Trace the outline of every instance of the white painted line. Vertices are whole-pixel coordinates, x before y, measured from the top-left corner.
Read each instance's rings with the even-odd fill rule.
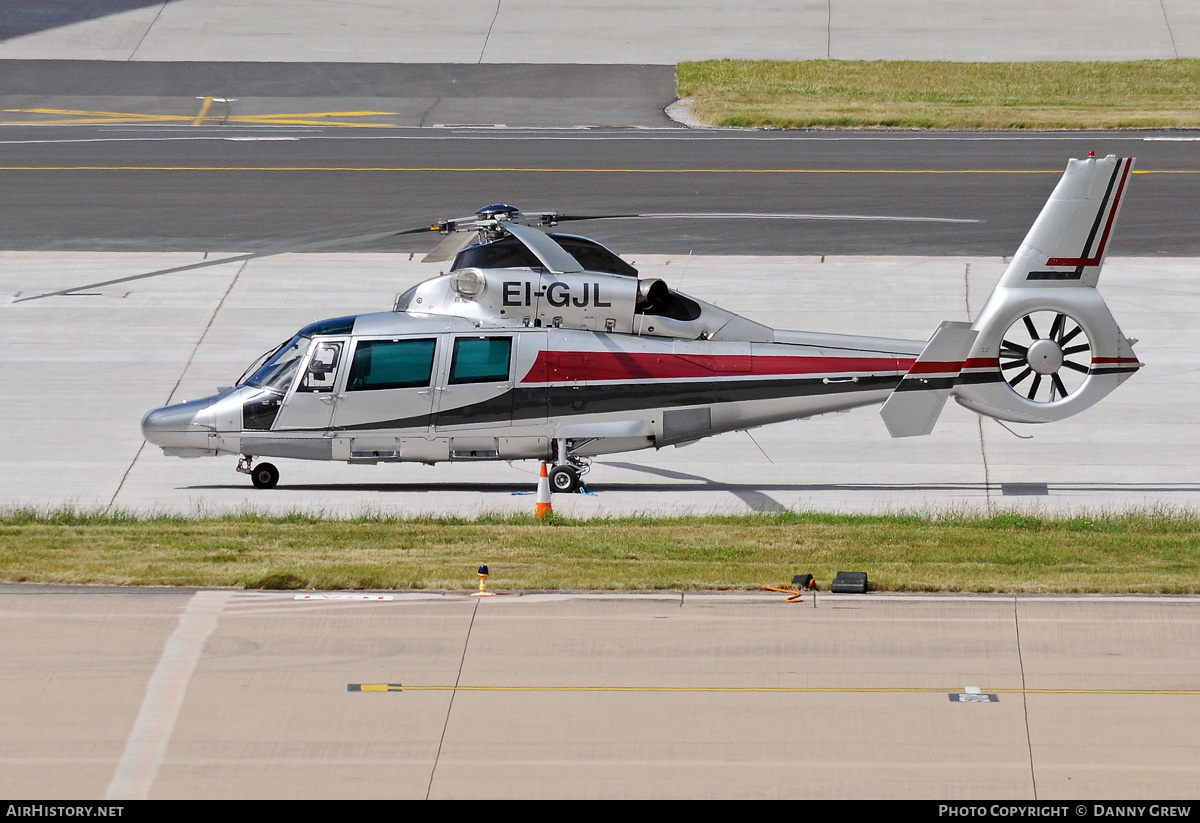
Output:
[[[316,595],[312,594],[298,595],[294,595],[294,600],[355,600],[378,601],[389,601],[393,600],[393,595],[362,595],[340,594],[322,594]]]
[[[624,141],[659,139],[774,142],[804,140],[810,142],[974,142],[1048,141],[1055,142],[1085,139],[1099,142],[1132,140],[1168,142],[1200,142],[1200,137],[1138,137],[1131,135],[1105,136],[1098,135],[1074,136],[1053,135],[987,136],[950,136],[946,135],[880,136],[875,135],[825,136],[803,133],[778,136],[760,133],[715,135],[708,131],[701,133],[683,128],[640,127],[615,129],[610,133],[597,131],[598,127],[515,127],[502,124],[473,126],[450,124],[435,124],[425,127],[396,127],[402,134],[366,134],[358,130],[344,128],[258,124],[252,127],[238,125],[238,129],[249,128],[305,133],[303,139],[338,140],[389,140],[412,141],[457,139],[461,140]],[[163,131],[155,136],[75,138],[76,137],[0,140],[0,145],[107,142],[154,142],[178,140],[230,140],[225,135],[201,135],[180,132],[178,125],[139,126],[141,132]],[[51,125],[44,122],[30,121],[3,125],[24,128]],[[99,131],[120,131],[126,134],[134,130],[107,127]],[[55,126],[64,129],[85,128],[78,126]],[[576,132],[568,137],[562,132]],[[501,129],[509,133],[498,134]]]
[[[227,141],[238,142],[280,141],[299,141],[300,138],[293,136],[246,136],[244,137],[225,137],[219,138]]]
[[[147,798],[165,754],[192,675],[208,638],[216,628],[219,615],[233,593],[226,591],[200,591],[190,598],[175,631],[167,640],[157,666],[148,683],[145,697],[105,797],[110,800],[139,800]]]

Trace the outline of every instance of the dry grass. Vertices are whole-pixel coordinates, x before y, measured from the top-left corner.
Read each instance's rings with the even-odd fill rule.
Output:
[[[503,590],[584,589],[662,590],[749,589],[787,583],[794,574],[808,572],[827,583],[839,569],[868,571],[874,589],[899,591],[1200,593],[1200,517],[1149,512],[1058,520],[1010,515],[989,518],[853,517],[789,514],[732,518],[637,519],[539,522],[527,517],[474,521],[385,519],[330,520],[301,515],[279,518],[247,516],[200,520],[58,513],[13,512],[0,518],[0,580],[135,585],[228,586],[250,588],[460,590],[476,587],[479,564],[491,567],[490,587]]]
[[[677,94],[695,99],[694,117],[711,125],[800,128],[1047,129],[1200,128],[1200,60],[1109,62],[958,63],[898,61],[818,61],[788,62],[723,60],[680,64],[677,71]]]

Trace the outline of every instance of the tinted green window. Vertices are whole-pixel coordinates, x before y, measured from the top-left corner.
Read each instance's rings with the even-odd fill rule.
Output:
[[[503,381],[508,379],[512,340],[509,336],[495,338],[459,338],[455,342],[449,383],[453,384]]]
[[[376,341],[359,341],[355,350],[347,387],[348,391],[392,389],[429,386],[431,377],[436,340],[426,340]]]

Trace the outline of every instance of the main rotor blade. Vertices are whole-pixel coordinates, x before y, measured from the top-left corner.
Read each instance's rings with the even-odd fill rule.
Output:
[[[296,245],[290,247],[217,259],[83,285],[14,300],[13,304],[50,297],[66,295],[81,291],[154,277],[229,263],[247,261],[258,258],[296,252],[311,251],[363,242],[381,240],[403,235],[439,231],[440,226],[424,226],[419,228],[396,230],[347,237]]]
[[[576,259],[540,230],[510,222],[505,224],[505,229],[527,247],[550,272],[557,273],[583,272],[583,268]]]
[[[829,220],[936,223],[956,223],[966,224],[982,222],[976,219],[950,218],[914,216],[878,215],[800,213],[645,213],[637,216],[642,218],[663,219],[752,219],[775,220]]]
[[[581,215],[557,214],[553,212],[532,212],[527,214],[522,213],[524,217],[531,217],[541,219],[549,218],[555,222],[567,222],[593,220],[622,219],[629,219],[643,216],[641,215],[632,213],[624,214],[605,214]]]
[[[959,223],[966,224],[983,222],[976,219],[883,215],[828,214],[810,213],[732,213],[705,212],[707,213],[653,213],[598,215],[554,215],[553,219],[559,222],[590,220],[621,219],[748,219],[775,220],[837,220],[860,221],[909,222]]]
[[[422,259],[422,263],[444,262],[452,259],[464,248],[477,239],[476,234],[468,231],[450,233]]]

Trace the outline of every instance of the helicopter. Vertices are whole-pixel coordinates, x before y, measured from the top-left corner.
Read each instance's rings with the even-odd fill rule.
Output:
[[[423,232],[444,235],[426,261],[453,261],[448,270],[401,293],[390,311],[334,318],[310,324],[251,364],[233,386],[209,397],[150,410],[140,423],[144,437],[170,457],[234,456],[257,489],[275,488],[281,475],[269,458],[331,460],[357,464],[538,459],[547,462],[553,492],[578,492],[593,456],[685,444],[716,434],[876,404],[893,438],[930,434],[949,396],[969,410],[1008,422],[1041,423],[1063,419],[1092,406],[1142,366],[1095,287],[1135,160],[1091,155],[1071,161],[974,323],[943,321],[925,341],[775,329],[671,288],[661,279],[647,278],[597,240],[552,230],[564,221],[645,216],[525,213],[508,204],[487,205],[472,216],[354,238],[361,241]],[[64,290],[58,294],[261,256],[261,251]],[[287,250],[311,250],[345,241],[324,241]]]

